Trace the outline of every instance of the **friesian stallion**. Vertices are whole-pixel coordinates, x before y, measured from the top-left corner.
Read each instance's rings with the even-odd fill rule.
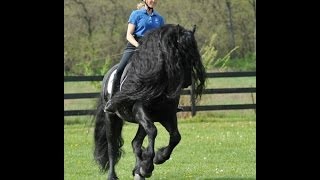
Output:
[[[189,86],[194,82],[195,88],[195,97],[199,100],[205,85],[205,69],[202,63],[194,35],[195,31],[195,27],[191,30],[187,30],[179,25],[167,24],[160,28],[152,30],[143,37],[137,50],[133,55],[122,76],[120,90],[111,96],[119,103],[119,105],[116,113],[104,111],[104,107],[110,97],[111,88],[107,85],[112,83],[112,79],[116,69],[117,65],[113,66],[106,74],[102,82],[102,90],[96,112],[95,117],[94,142],[95,143],[94,152],[95,161],[100,165],[100,169],[104,172],[108,172],[108,180],[118,179],[115,170],[115,165],[120,159],[122,152],[123,141],[121,133],[124,121],[139,124],[138,130],[131,143],[136,159],[132,174],[135,179],[144,179],[150,177],[154,168],[154,164],[161,164],[168,160],[174,148],[179,142],[181,138],[177,125],[177,116],[176,116],[181,90]],[[154,146],[157,133],[157,129],[153,122],[159,122],[168,131],[170,138],[168,145],[155,152]],[[142,147],[143,141],[146,136],[148,137],[148,145],[146,148]]]

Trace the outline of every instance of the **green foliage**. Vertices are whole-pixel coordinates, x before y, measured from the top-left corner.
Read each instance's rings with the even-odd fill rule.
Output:
[[[255,53],[247,53],[244,58],[235,58],[227,62],[225,66],[235,71],[256,71],[256,57]]]
[[[105,75],[107,72],[113,65],[112,61],[110,56],[107,56],[104,60],[104,64],[101,65],[95,68],[95,70],[96,70],[94,74],[103,75]],[[91,82],[96,88],[100,89],[101,85],[101,82]]]
[[[132,10],[135,10],[136,4],[140,1],[125,0],[121,1],[103,0],[64,0],[64,63],[65,75],[77,75],[92,74],[99,75],[106,69],[105,63],[106,58],[111,64],[115,64],[120,58],[115,56],[123,51],[126,41],[125,37],[128,18]],[[233,47],[229,47],[228,42],[230,35],[227,22],[228,16],[226,9],[226,1],[217,0],[203,1],[167,0],[160,0],[156,9],[166,18],[166,23],[179,24],[190,30],[194,24],[197,25],[196,37],[199,48],[204,52],[203,56],[209,69],[213,59],[223,59]],[[253,0],[231,0],[233,28],[235,43],[238,47],[236,56],[239,60],[246,59],[247,54],[255,53],[255,9],[252,5]]]
[[[107,56],[104,61],[104,65],[101,67],[103,68],[97,69],[97,74],[101,74],[102,75],[106,74],[109,69],[113,66],[112,61],[110,56]]]
[[[226,71],[227,67],[228,67],[227,64],[229,62],[231,55],[238,47],[236,47],[233,49],[223,57],[221,58],[219,58],[214,62],[212,67],[218,69],[220,71]]]
[[[217,51],[215,47],[214,46],[215,40],[217,35],[213,33],[210,39],[207,43],[203,45],[200,51],[201,57],[205,68],[208,69],[209,69],[213,62],[217,54]]]
[[[217,39],[217,34],[213,33],[210,38],[202,47],[200,51],[201,56],[205,67],[208,70],[216,70],[220,71],[235,70],[235,71],[240,70],[246,71],[247,70],[252,70],[252,71],[256,70],[256,58],[255,53],[248,53],[242,58],[235,58],[231,59],[231,54],[235,53],[236,50],[239,50],[239,46],[237,46],[230,51],[225,55],[222,57],[217,58],[218,56],[218,51],[215,47],[215,46]]]

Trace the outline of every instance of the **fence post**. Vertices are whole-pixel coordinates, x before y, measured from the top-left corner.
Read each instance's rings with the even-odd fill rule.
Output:
[[[192,78],[192,81],[190,93],[191,110],[191,115],[194,116],[196,115],[195,99],[194,95],[195,87],[194,78]]]

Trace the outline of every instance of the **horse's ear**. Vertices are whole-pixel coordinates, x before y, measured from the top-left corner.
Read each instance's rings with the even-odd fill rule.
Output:
[[[193,35],[195,33],[196,29],[196,25],[194,25],[193,28],[192,33],[193,31]]]

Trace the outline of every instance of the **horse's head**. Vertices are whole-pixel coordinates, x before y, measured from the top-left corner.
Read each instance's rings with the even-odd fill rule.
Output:
[[[192,30],[187,30],[182,27],[178,24],[177,26],[178,36],[178,43],[183,44],[189,44],[187,43],[193,44],[195,40],[194,35],[196,29],[196,25],[195,24]]]
[[[183,55],[182,64],[184,65],[186,72],[184,75],[184,87],[191,85],[192,81],[192,77],[195,83],[196,97],[201,96],[201,95],[204,88],[205,78],[205,69],[202,63],[200,54],[198,50],[197,43],[194,36],[196,29],[196,25],[194,25],[192,30],[188,30],[184,28],[179,25],[176,26],[178,33],[178,41],[177,39],[179,49]]]

